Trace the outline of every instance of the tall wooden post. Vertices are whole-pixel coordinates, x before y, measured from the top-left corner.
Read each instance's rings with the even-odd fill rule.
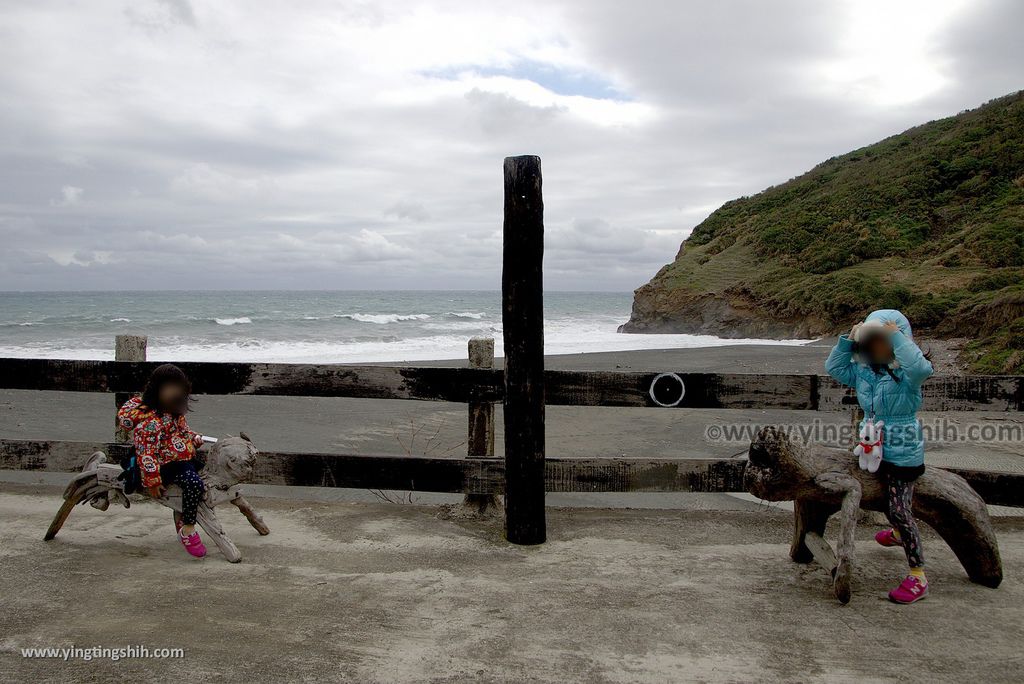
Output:
[[[504,426],[506,485],[506,539],[515,544],[539,544],[546,540],[544,473],[545,465],[543,303],[543,210],[541,160],[536,156],[518,156],[504,159],[504,233],[502,285],[505,368]]]
[[[130,335],[116,335],[115,340],[115,361],[147,361],[147,347],[148,341],[146,336]],[[130,438],[127,432],[118,425],[115,431],[115,442],[128,442]],[[119,410],[123,403],[129,399],[131,395],[126,393],[115,393],[115,407]]]
[[[495,433],[494,424],[494,403],[490,401],[481,401],[472,397],[468,404],[468,420],[467,457],[493,458]],[[468,343],[469,368],[489,369],[494,367],[494,338],[473,337]],[[475,507],[479,513],[484,513],[489,509],[497,506],[497,495],[492,492],[471,492],[466,494],[463,504]]]

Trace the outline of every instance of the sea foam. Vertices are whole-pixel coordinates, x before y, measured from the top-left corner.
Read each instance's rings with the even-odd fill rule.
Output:
[[[421,320],[430,318],[429,314],[410,314],[406,315],[400,314],[374,314],[351,313],[335,315],[338,318],[344,318],[360,322],[379,324],[386,324],[406,321]]]

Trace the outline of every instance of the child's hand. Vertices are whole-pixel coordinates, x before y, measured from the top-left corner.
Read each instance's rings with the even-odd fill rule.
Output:
[[[149,495],[153,498],[159,498],[163,497],[166,493],[166,488],[161,484],[157,484],[147,488]]]
[[[885,330],[892,332],[900,330],[897,323],[892,321],[888,321],[884,326]]]

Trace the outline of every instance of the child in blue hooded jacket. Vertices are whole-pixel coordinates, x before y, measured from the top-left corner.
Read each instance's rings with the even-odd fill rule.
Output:
[[[876,534],[876,541],[884,546],[903,546],[910,569],[908,576],[888,596],[897,603],[912,603],[927,595],[928,587],[919,532],[911,507],[915,480],[924,472],[924,441],[916,414],[922,403],[921,385],[934,372],[931,363],[914,342],[909,320],[898,310],[885,309],[872,312],[864,321],[854,326],[849,335],[841,335],[826,362],[826,371],[839,382],[856,389],[858,401],[865,414],[865,420],[884,421],[882,438],[883,456],[879,472],[886,482],[888,501],[887,516],[893,527]]]

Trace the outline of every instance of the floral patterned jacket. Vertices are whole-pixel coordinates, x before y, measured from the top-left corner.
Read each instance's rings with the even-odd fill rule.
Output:
[[[118,423],[123,429],[130,430],[140,470],[143,487],[153,487],[161,484],[160,466],[171,461],[190,460],[195,457],[197,449],[202,445],[202,437],[189,428],[184,416],[177,416],[170,414],[162,414],[142,404],[140,396],[135,396],[124,403],[117,414]]]

